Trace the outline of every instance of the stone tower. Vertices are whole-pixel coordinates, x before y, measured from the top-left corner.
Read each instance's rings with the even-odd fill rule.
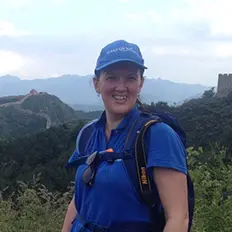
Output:
[[[217,96],[222,97],[226,96],[228,93],[232,92],[232,74],[219,74],[218,77],[217,95]]]

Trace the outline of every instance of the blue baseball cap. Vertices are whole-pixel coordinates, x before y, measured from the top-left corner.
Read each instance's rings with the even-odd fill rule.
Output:
[[[141,53],[140,49],[136,44],[127,42],[128,41],[122,40],[117,40],[107,45],[102,49],[100,54],[97,60],[96,68],[95,69],[95,73],[96,73],[113,64],[124,61],[128,61],[136,64],[142,69],[146,69],[148,68],[144,66],[144,60]]]

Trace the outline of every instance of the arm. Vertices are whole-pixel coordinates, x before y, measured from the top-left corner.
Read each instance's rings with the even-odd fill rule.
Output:
[[[74,201],[74,196],[70,203],[67,210],[63,225],[62,230],[62,232],[69,232],[71,228],[72,224],[73,221],[77,213],[77,212]]]
[[[168,126],[162,123],[151,126],[149,135],[147,133],[148,151],[148,161],[147,166],[149,175],[152,177],[157,187],[160,197],[165,212],[166,220],[166,224],[165,228],[163,232],[187,232],[188,222],[188,211],[187,188],[187,180],[186,176],[187,172],[186,159],[186,151],[182,143],[176,133]]]
[[[156,184],[160,197],[165,212],[166,218],[166,224],[163,232],[187,232],[188,228],[188,212],[187,189],[187,184],[186,175],[180,172],[171,169],[163,168],[154,168],[153,172],[154,180]]]

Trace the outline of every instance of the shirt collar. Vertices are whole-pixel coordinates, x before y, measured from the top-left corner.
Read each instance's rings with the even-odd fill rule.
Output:
[[[119,130],[123,129],[129,125],[131,125],[131,124],[139,114],[140,112],[136,104],[124,117],[123,119],[119,124],[116,129]],[[106,120],[106,112],[104,111],[99,119],[96,123],[97,124],[95,124],[97,128],[103,127],[102,128],[106,127],[105,126]]]

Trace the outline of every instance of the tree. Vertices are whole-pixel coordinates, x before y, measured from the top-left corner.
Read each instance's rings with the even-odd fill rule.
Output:
[[[215,87],[213,87],[209,90],[204,91],[204,92],[202,96],[202,98],[211,98],[215,96]]]

